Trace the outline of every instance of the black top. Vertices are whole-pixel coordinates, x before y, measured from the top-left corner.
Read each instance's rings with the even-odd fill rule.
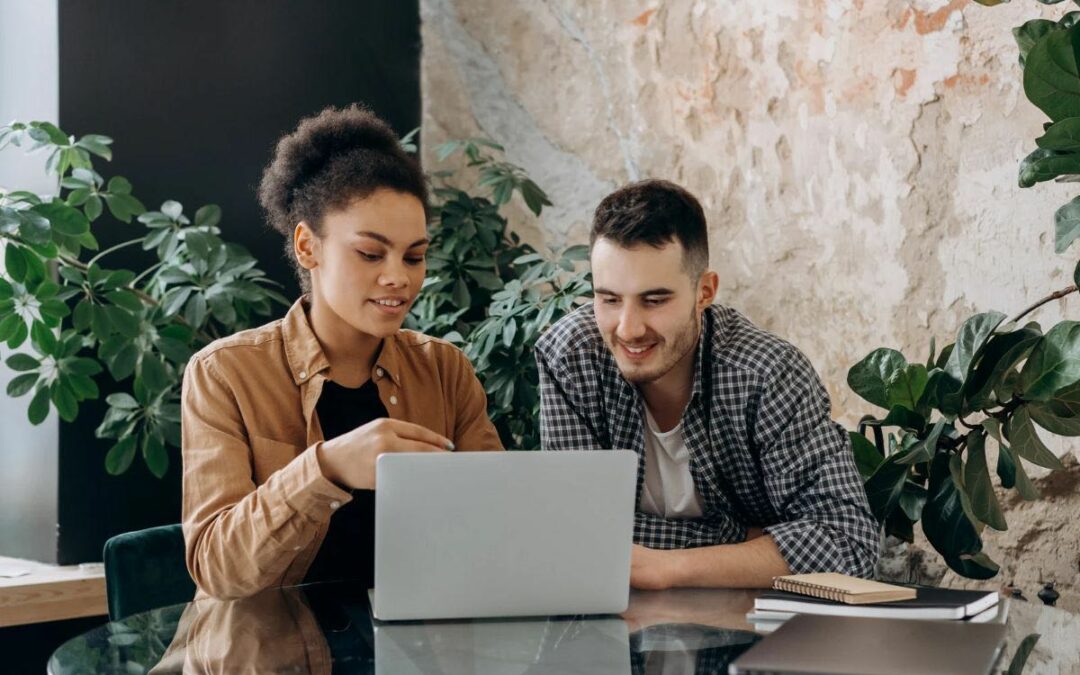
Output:
[[[364,588],[372,588],[374,583],[375,511],[375,492],[371,490],[352,490],[352,501],[338,509],[332,516],[326,537],[304,579],[304,583],[323,581],[350,580],[358,582]],[[327,379],[316,407],[316,412],[326,440],[332,439],[376,419],[389,416],[380,399],[374,381],[370,380],[359,388],[346,388]]]

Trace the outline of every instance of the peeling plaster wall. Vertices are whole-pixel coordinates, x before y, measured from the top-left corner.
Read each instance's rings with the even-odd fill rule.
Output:
[[[423,138],[428,168],[436,168],[432,148],[447,139],[483,134],[505,145],[509,159],[525,167],[556,203],[537,221],[519,206],[513,216],[515,227],[533,242],[559,246],[586,241],[590,212],[604,195],[624,181],[657,176],[678,182],[700,197],[709,218],[712,265],[721,275],[721,300],[799,346],[818,367],[833,398],[835,416],[850,425],[869,407],[846,390],[847,368],[877,346],[897,347],[913,360],[925,360],[931,334],[944,345],[969,313],[994,309],[1013,313],[1068,283],[1076,256],[1054,255],[1052,212],[1075,194],[1075,187],[1054,184],[1021,191],[1016,184],[1017,163],[1033,146],[1045,116],[1024,99],[1011,28],[1041,13],[1054,18],[1067,10],[1023,1],[988,9],[966,0],[756,0],[642,2],[629,0],[422,0]],[[1037,317],[1046,324],[1080,312],[1076,298],[1046,306]],[[1076,444],[1051,440],[1058,453],[1075,452]],[[1057,579],[1063,586],[1077,583],[1077,560],[1072,561],[1073,579]],[[1075,496],[1055,508],[1080,506]]]

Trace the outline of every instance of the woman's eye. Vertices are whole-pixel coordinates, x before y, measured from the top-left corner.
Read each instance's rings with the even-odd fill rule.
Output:
[[[418,265],[424,263],[425,259],[423,256],[418,257],[406,257],[405,260],[406,263],[412,265]]]
[[[360,256],[366,260],[371,261],[376,261],[381,259],[383,255],[377,254],[373,254],[362,251],[357,251]]]

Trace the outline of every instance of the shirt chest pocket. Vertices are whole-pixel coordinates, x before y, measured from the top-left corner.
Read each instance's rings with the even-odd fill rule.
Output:
[[[252,450],[253,474],[255,485],[262,485],[272,474],[285,466],[304,450],[302,446],[256,436],[251,436]]]

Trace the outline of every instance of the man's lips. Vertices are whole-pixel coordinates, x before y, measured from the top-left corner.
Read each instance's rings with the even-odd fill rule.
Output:
[[[647,358],[653,354],[658,343],[654,342],[645,344],[630,345],[625,343],[620,342],[619,345],[620,350],[625,358],[632,361],[641,361]]]

